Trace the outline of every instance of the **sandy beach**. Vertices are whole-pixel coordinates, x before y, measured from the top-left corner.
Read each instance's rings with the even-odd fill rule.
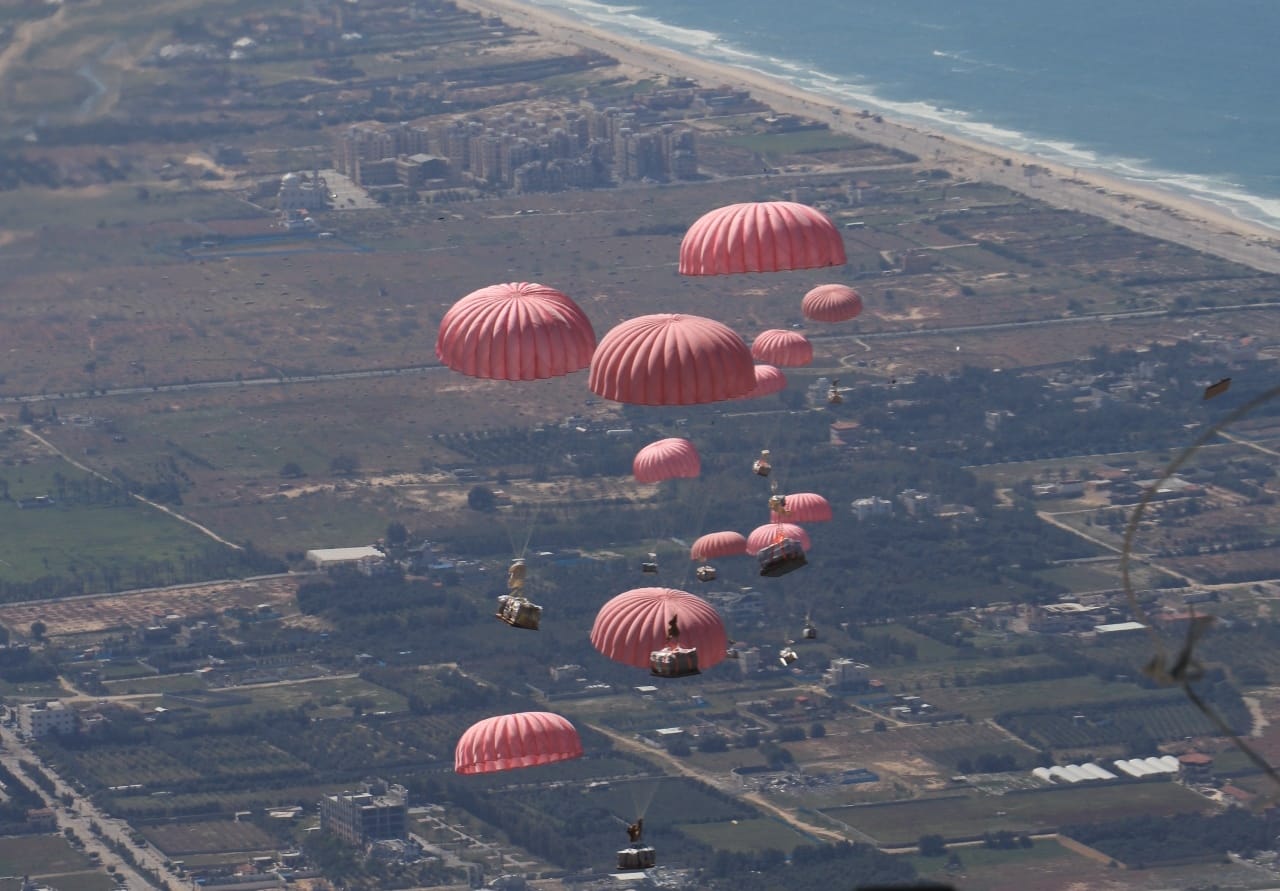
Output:
[[[617,36],[558,13],[516,0],[456,0],[459,7],[497,16],[514,25],[532,30],[552,41],[606,53],[636,71],[687,78],[706,85],[730,85],[744,89],[775,110],[823,121],[836,130],[912,153],[930,166],[948,169],[956,179],[989,181],[1055,206],[1088,213],[1151,236],[1189,246],[1267,272],[1280,273],[1280,231],[1236,217],[1212,205],[1100,173],[1077,170],[1033,156],[937,132],[882,116],[879,121],[862,117],[860,107],[841,104],[770,77],[733,66],[712,63]]]

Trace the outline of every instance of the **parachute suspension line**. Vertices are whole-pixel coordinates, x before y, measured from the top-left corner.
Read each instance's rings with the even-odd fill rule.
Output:
[[[1120,562],[1122,586],[1133,618],[1146,626],[1156,652],[1143,670],[1145,675],[1166,686],[1179,686],[1194,707],[1206,716],[1222,734],[1226,737],[1275,783],[1280,787],[1280,772],[1240,737],[1233,727],[1193,689],[1192,684],[1203,672],[1194,657],[1195,645],[1212,620],[1212,616],[1197,616],[1192,612],[1185,641],[1176,658],[1171,663],[1162,639],[1138,601],[1131,577],[1134,539],[1147,508],[1163,484],[1173,476],[1208,442],[1259,407],[1280,395],[1280,385],[1268,389],[1244,403],[1208,428],[1170,462],[1157,480],[1150,485],[1136,506],[1125,528]]]
[[[703,493],[697,504],[697,510],[691,513],[695,518],[690,536],[690,540],[695,540],[702,534],[712,499],[713,486],[703,483]],[[707,563],[707,560],[696,561],[689,559],[679,586],[680,589],[685,589],[689,586],[693,573],[697,571],[694,566],[695,562]]]
[[[643,777],[628,784],[628,791],[631,801],[633,818],[644,818],[656,794],[661,777]]]

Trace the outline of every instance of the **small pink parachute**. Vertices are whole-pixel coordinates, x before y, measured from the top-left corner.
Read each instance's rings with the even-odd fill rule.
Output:
[[[857,291],[850,287],[840,284],[826,284],[815,287],[806,294],[802,302],[802,314],[807,318],[817,321],[834,323],[853,319],[861,313],[863,306],[862,300]]]
[[[779,369],[772,365],[757,364],[755,368],[756,386],[750,391],[739,399],[754,399],[777,393],[785,389],[787,385],[787,380],[784,373]]]
[[[588,386],[593,393],[616,402],[650,405],[689,405],[727,400],[746,394],[755,386],[754,364],[746,344],[733,330],[719,322],[699,316],[678,314],[653,314],[627,320],[614,327],[600,342],[592,359]]]
[[[712,275],[783,271],[843,265],[847,262],[843,240],[831,220],[813,207],[793,202],[775,201],[732,204],[706,213],[687,230],[680,248],[679,271],[682,275]]]
[[[751,354],[757,361],[779,366],[796,367],[810,365],[813,359],[813,348],[808,339],[798,332],[782,329],[769,329],[758,334],[752,343]]]
[[[638,668],[650,669],[650,654],[668,646],[667,632],[672,619],[678,619],[679,646],[697,648],[698,665],[704,671],[726,659],[727,637],[721,617],[710,603],[692,594],[675,589],[651,587],[631,590],[609,600],[597,614],[590,636],[592,646],[612,660]]]
[[[676,478],[696,478],[701,472],[700,457],[692,442],[683,438],[673,437],[657,441],[646,446],[639,451],[633,460],[633,473],[636,480],[641,483],[653,483]]]
[[[551,288],[536,283],[508,283],[489,286],[473,292],[455,303],[445,314],[437,336],[436,355],[450,369],[478,378],[525,381],[563,376],[589,366],[596,343],[595,335],[587,316],[570,298]]]
[[[763,549],[784,539],[792,539],[799,542],[803,550],[807,552],[811,546],[811,540],[807,532],[795,523],[783,522],[763,525],[758,527],[747,536],[747,554],[753,556],[759,553]]]
[[[735,531],[721,531],[706,534],[695,540],[690,550],[691,559],[697,561],[704,561],[723,557],[745,555],[747,551],[747,542],[746,537]]]
[[[554,763],[582,757],[583,749],[578,733],[571,723],[562,716],[547,712],[525,712],[484,719],[471,726],[460,738],[455,749],[455,774],[480,774]]]
[[[774,523],[783,523],[830,522],[833,517],[832,509],[827,499],[817,493],[793,493],[785,495],[786,514],[771,512]]]

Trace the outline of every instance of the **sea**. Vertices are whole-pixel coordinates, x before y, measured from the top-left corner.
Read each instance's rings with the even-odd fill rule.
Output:
[[[612,4],[588,0],[525,0],[629,38],[779,78],[842,103],[942,132],[1028,153],[1082,170],[1098,171],[1211,204],[1238,217],[1280,230],[1280,2],[1273,0],[649,0]]]

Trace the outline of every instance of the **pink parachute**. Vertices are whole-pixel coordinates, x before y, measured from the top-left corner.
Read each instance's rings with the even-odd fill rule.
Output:
[[[793,539],[800,542],[802,549],[807,552],[811,546],[811,541],[807,532],[799,526],[789,522],[765,524],[758,527],[747,536],[747,554],[754,556],[767,547],[784,539]]]
[[[678,619],[679,646],[697,648],[699,667],[704,671],[726,659],[727,637],[721,618],[713,606],[695,595],[675,589],[651,587],[631,590],[609,600],[597,614],[590,636],[592,646],[612,660],[639,668],[650,668],[650,654],[667,646],[667,631],[672,618]]]
[[[701,468],[700,457],[692,442],[677,436],[657,441],[646,446],[639,451],[633,460],[633,473],[636,480],[641,483],[652,483],[675,478],[694,478],[700,475]]]
[[[591,391],[604,398],[623,403],[651,405],[688,405],[728,400],[748,393],[755,385],[754,366],[749,348],[733,330],[716,321],[698,316],[677,314],[654,314],[623,321],[604,336],[594,354],[588,384]]]
[[[589,366],[596,343],[595,334],[585,314],[570,298],[552,288],[532,283],[506,283],[482,288],[462,298],[447,311],[439,329],[435,354],[448,368],[473,377],[506,380],[534,380],[562,376]]]
[[[747,539],[739,533],[734,531],[721,531],[706,534],[695,540],[690,550],[691,559],[703,561],[723,557],[743,555],[747,553]]]
[[[740,398],[745,399],[754,399],[777,393],[785,389],[787,385],[787,380],[783,372],[773,365],[756,364],[755,369],[756,384],[752,390]]]
[[[792,493],[785,496],[786,514],[771,513],[772,518],[775,523],[784,523],[827,522],[833,519],[832,509],[827,499],[817,493]]]
[[[786,366],[797,367],[811,364],[813,357],[812,345],[807,338],[797,332],[784,329],[769,329],[758,334],[752,343],[751,354],[755,360],[778,366]]]
[[[545,712],[525,712],[484,719],[471,726],[460,738],[455,749],[455,772],[459,774],[480,774],[552,763],[582,757],[583,748],[577,731],[568,720],[557,714]]]
[[[686,232],[680,248],[679,273],[685,275],[713,275],[739,273],[773,272],[842,265],[847,262],[843,241],[839,232],[827,217],[812,207],[794,202],[775,201],[737,204],[721,207],[702,216]]]
[[[815,287],[806,294],[802,302],[802,314],[807,318],[822,322],[839,322],[853,319],[861,313],[863,306],[861,297],[853,288],[840,284],[826,284]]]

